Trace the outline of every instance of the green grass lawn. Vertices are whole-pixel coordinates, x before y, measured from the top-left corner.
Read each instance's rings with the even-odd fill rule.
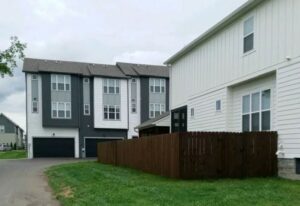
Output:
[[[83,205],[86,206],[91,205],[95,206],[100,205],[138,205],[136,206],[171,205],[189,206],[203,205],[234,206],[247,205],[251,206],[256,205],[270,206],[285,205],[300,205],[300,182],[285,180],[277,178],[260,178],[240,180],[234,180],[228,179],[220,180],[190,181],[174,180],[160,177],[125,168],[121,168],[92,162],[85,162],[56,166],[49,169],[46,173],[49,179],[49,183],[62,205],[69,206]]]
[[[0,151],[0,159],[15,159],[26,158],[27,156],[27,154],[25,150],[14,150],[10,151]]]

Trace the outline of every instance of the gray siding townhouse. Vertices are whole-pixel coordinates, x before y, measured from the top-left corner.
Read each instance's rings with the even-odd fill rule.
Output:
[[[14,122],[2,113],[0,113],[0,144],[8,144],[8,145],[12,144],[16,144],[17,148],[22,148],[24,147],[23,140],[24,134],[24,130]]]
[[[169,110],[169,74],[168,67],[161,66],[120,63],[113,65],[96,64],[64,61],[34,59],[26,58],[24,62],[23,69],[26,75],[27,132],[28,154],[28,158],[41,157],[92,157],[96,156],[97,151],[97,142],[134,138],[139,135],[133,128],[141,123],[155,117]]]

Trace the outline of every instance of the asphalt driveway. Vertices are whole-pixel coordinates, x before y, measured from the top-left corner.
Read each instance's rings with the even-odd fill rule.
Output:
[[[32,160],[24,159],[19,160],[0,160],[0,205],[3,206],[55,206],[59,205],[58,201],[53,196],[47,182],[46,178],[43,173],[45,169],[51,166],[64,163],[69,163],[83,160],[67,159],[36,159]]]

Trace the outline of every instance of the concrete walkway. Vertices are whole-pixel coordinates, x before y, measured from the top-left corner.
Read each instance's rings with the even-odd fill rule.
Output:
[[[0,205],[3,206],[55,206],[59,205],[58,201],[54,198],[48,185],[46,178],[43,173],[45,169],[51,166],[59,164],[75,162],[83,160],[67,159],[36,159],[32,160],[26,159],[19,160],[0,160]]]

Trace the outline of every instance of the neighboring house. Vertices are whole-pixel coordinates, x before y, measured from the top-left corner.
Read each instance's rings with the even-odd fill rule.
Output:
[[[17,148],[22,148],[24,147],[23,140],[24,134],[24,130],[10,119],[2,113],[0,113],[0,144],[8,144],[9,146],[12,144],[16,144]]]
[[[299,178],[300,168],[300,42],[300,0],[251,0],[246,3],[166,61],[165,64],[171,65],[170,74],[170,103],[172,131],[245,131],[267,131],[271,130],[278,131],[279,137],[279,149],[278,153],[279,163],[279,174],[286,177]]]
[[[139,135],[134,131],[134,127],[138,125],[142,122],[168,111],[169,106],[168,97],[169,91],[168,68],[164,66],[142,65],[138,64],[120,63],[113,65],[96,64],[62,61],[32,59],[26,58],[23,66],[23,70],[26,74],[26,86],[28,157],[92,157],[96,156],[97,150],[97,142],[132,138]]]

